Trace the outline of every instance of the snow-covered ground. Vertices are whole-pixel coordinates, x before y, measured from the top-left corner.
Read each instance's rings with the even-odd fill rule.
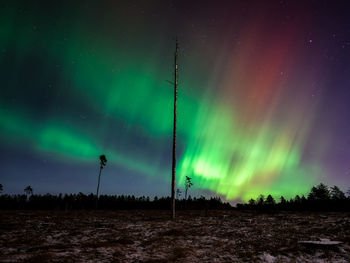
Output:
[[[175,221],[170,220],[169,211],[82,211],[70,212],[0,211],[0,262],[159,262],[303,262],[350,262],[350,213],[292,213],[260,214],[232,211],[209,211],[206,217],[204,211],[181,211]]]

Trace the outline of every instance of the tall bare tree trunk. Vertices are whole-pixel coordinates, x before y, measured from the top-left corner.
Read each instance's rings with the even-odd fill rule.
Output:
[[[101,172],[103,167],[104,166],[100,165],[99,175],[98,178],[98,182],[96,196],[96,202],[95,207],[97,210],[98,206],[98,197],[99,193],[100,181]]]
[[[177,62],[178,52],[178,40],[176,39],[175,59],[174,84],[174,118],[173,137],[173,141],[172,162],[172,175],[171,196],[171,203],[172,215],[172,219],[175,219],[175,197],[176,167],[176,135],[177,115],[177,94],[178,74],[178,66]]]

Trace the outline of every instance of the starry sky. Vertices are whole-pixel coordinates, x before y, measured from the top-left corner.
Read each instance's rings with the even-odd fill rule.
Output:
[[[105,194],[166,195],[170,194],[173,111],[173,77],[175,37],[179,39],[178,134],[177,149],[177,188],[184,189],[184,176],[191,176],[194,186],[190,191],[191,195],[221,196],[227,200],[247,200],[260,194],[291,197],[297,194],[305,194],[312,186],[321,182],[346,189],[350,184],[350,5],[347,1],[277,1],[273,0],[199,1],[139,1],[1,1],[0,6],[0,152],[1,165],[0,181],[4,186],[4,193],[22,193],[25,185],[31,185],[36,193],[90,193],[96,190],[100,154],[105,154],[108,161],[102,175],[100,193]]]

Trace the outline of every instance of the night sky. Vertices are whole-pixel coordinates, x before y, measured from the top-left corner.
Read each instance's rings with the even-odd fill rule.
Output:
[[[350,183],[350,1],[248,1],[127,1],[4,1],[0,2],[0,182],[4,187],[4,193],[23,193],[24,186],[31,185],[36,193],[88,193],[96,191],[100,154],[106,154],[108,161],[101,178],[100,194],[170,195],[173,110],[173,77],[175,37],[179,39],[178,139],[177,186],[183,189],[185,175],[193,178],[192,195],[221,196],[229,200],[247,200],[260,194],[291,197],[297,194],[305,194],[313,185],[323,182],[346,190]]]

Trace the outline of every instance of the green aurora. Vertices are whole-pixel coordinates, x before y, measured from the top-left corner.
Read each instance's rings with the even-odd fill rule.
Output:
[[[153,38],[149,39],[146,33],[154,24],[141,18],[134,20],[121,16],[113,27],[100,31],[89,22],[90,16],[78,11],[80,23],[73,23],[74,15],[57,15],[52,18],[39,8],[26,12],[18,13],[14,4],[0,16],[0,44],[7,52],[0,53],[1,67],[11,58],[11,62],[7,70],[6,89],[2,91],[0,118],[1,140],[12,139],[34,152],[49,153],[58,156],[63,162],[96,164],[96,157],[103,153],[107,155],[109,163],[140,175],[170,181],[170,152],[172,131],[173,92],[172,85],[173,42],[169,34],[160,34],[167,30],[167,25],[160,26],[151,33]],[[242,33],[242,42],[247,43],[245,47],[222,44],[222,51],[215,51],[219,41],[214,40],[204,47],[198,39],[189,45],[184,37],[180,60],[180,71],[178,111],[178,128],[179,142],[177,172],[177,185],[182,187],[186,175],[192,177],[196,189],[209,191],[224,196],[229,200],[254,198],[259,194],[291,197],[297,194],[305,194],[311,186],[324,177],[324,171],[317,161],[321,159],[328,146],[321,139],[315,142],[316,156],[307,161],[303,160],[306,146],[311,133],[318,106],[299,99],[296,109],[291,111],[294,102],[290,96],[292,87],[299,86],[296,97],[310,93],[309,86],[321,72],[304,75],[297,65],[302,62],[299,49],[286,51],[278,47],[289,44],[288,34],[299,35],[294,31],[288,31],[281,36],[282,40],[263,55],[264,47],[254,48],[256,40],[264,37],[253,30],[248,29]],[[300,76],[300,81],[282,79],[281,69],[289,70],[291,76]],[[47,97],[41,106],[32,94],[40,94]],[[33,62],[36,69],[25,69]],[[269,64],[268,71],[258,65]],[[7,99],[15,95],[16,104]],[[258,17],[252,24],[256,25],[261,22]],[[120,25],[130,24],[128,30]],[[184,31],[183,36],[190,35],[190,31]],[[202,54],[208,54],[205,59],[201,59]],[[109,17],[105,24],[114,19]],[[115,37],[108,34],[115,31]]]

